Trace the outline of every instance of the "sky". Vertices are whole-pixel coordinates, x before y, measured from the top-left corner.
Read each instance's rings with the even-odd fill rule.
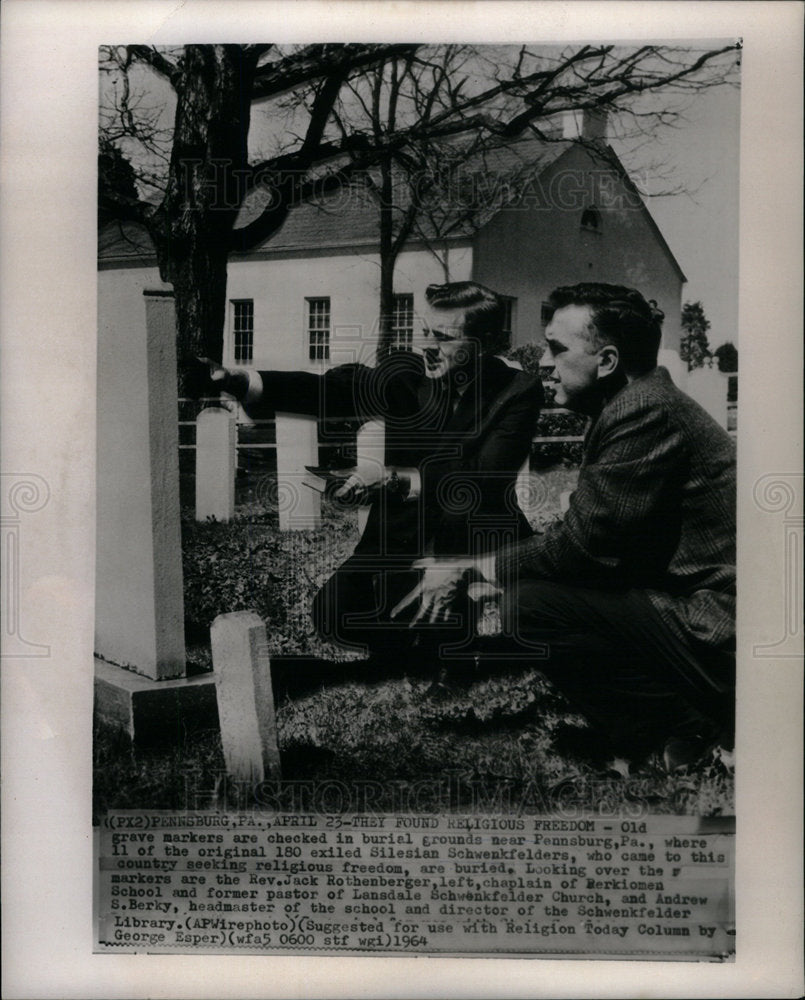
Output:
[[[673,164],[673,179],[685,189],[685,193],[646,199],[647,205],[688,280],[683,290],[683,301],[701,301],[711,326],[708,336],[711,349],[729,340],[738,347],[738,247],[740,91],[736,88],[721,87],[702,94],[687,112],[688,121],[674,131],[665,130],[657,145],[668,151],[668,161]]]

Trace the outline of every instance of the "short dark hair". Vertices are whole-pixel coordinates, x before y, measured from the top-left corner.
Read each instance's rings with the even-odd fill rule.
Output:
[[[442,284],[432,284],[427,287],[425,293],[426,300],[433,309],[451,309],[460,308],[465,310],[464,332],[466,336],[477,339],[483,354],[496,354],[508,348],[510,341],[510,331],[504,330],[505,316],[506,311],[503,298],[490,289],[473,281],[461,281]]]
[[[638,291],[624,286],[601,283],[581,283],[576,285],[559,287],[552,292],[548,301],[549,318],[558,309],[571,305],[588,306],[591,311],[591,342],[595,349],[611,344],[617,347],[621,366],[627,374],[636,375],[647,372],[656,367],[661,337],[660,310],[652,307]]]

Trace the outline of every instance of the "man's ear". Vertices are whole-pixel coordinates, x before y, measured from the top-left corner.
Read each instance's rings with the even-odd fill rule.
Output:
[[[598,378],[602,379],[612,374],[617,370],[619,362],[619,354],[618,349],[615,345],[609,344],[599,350]]]

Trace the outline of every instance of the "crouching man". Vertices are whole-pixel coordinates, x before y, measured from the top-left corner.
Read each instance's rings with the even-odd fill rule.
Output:
[[[303,372],[230,372],[209,362],[199,363],[192,388],[199,396],[219,388],[236,396],[252,417],[272,417],[275,411],[304,413],[324,418],[384,419],[386,463],[358,463],[338,492],[352,497],[364,491],[372,502],[367,524],[353,554],[324,585],[313,602],[312,616],[320,635],[347,647],[367,647],[373,656],[366,672],[370,678],[418,664],[428,673],[435,671],[435,631],[443,638],[443,628],[409,631],[405,617],[392,622],[389,612],[422,576],[412,563],[428,555],[470,556],[491,553],[502,541],[515,541],[530,534],[528,523],[516,500],[516,475],[528,455],[543,396],[541,382],[506,363],[498,355],[508,347],[504,301],[492,291],[469,281],[427,287],[422,354],[395,351],[373,368],[358,364],[338,366],[321,375]],[[454,646],[467,642],[472,625],[472,606],[464,595],[461,614],[451,619],[464,627],[452,630]]]
[[[504,634],[497,646],[523,662],[534,649],[544,653],[533,661],[588,719],[598,739],[602,758],[612,755],[636,759],[658,750],[669,769],[691,762],[712,744],[730,739],[734,708],[735,600],[735,453],[731,437],[695,402],[674,386],[666,369],[656,366],[661,333],[652,308],[638,292],[621,286],[589,283],[559,288],[551,295],[544,364],[553,366],[557,403],[590,417],[578,482],[563,520],[547,531],[479,559],[431,562],[420,585],[398,605],[398,612],[421,599],[416,619],[439,620],[455,587],[467,570],[500,590]]]

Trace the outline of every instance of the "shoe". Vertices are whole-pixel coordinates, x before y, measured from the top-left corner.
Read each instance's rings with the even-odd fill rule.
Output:
[[[673,737],[668,739],[664,746],[662,756],[663,764],[667,773],[671,774],[685,769],[699,762],[713,747],[712,743],[699,736],[684,738]]]

